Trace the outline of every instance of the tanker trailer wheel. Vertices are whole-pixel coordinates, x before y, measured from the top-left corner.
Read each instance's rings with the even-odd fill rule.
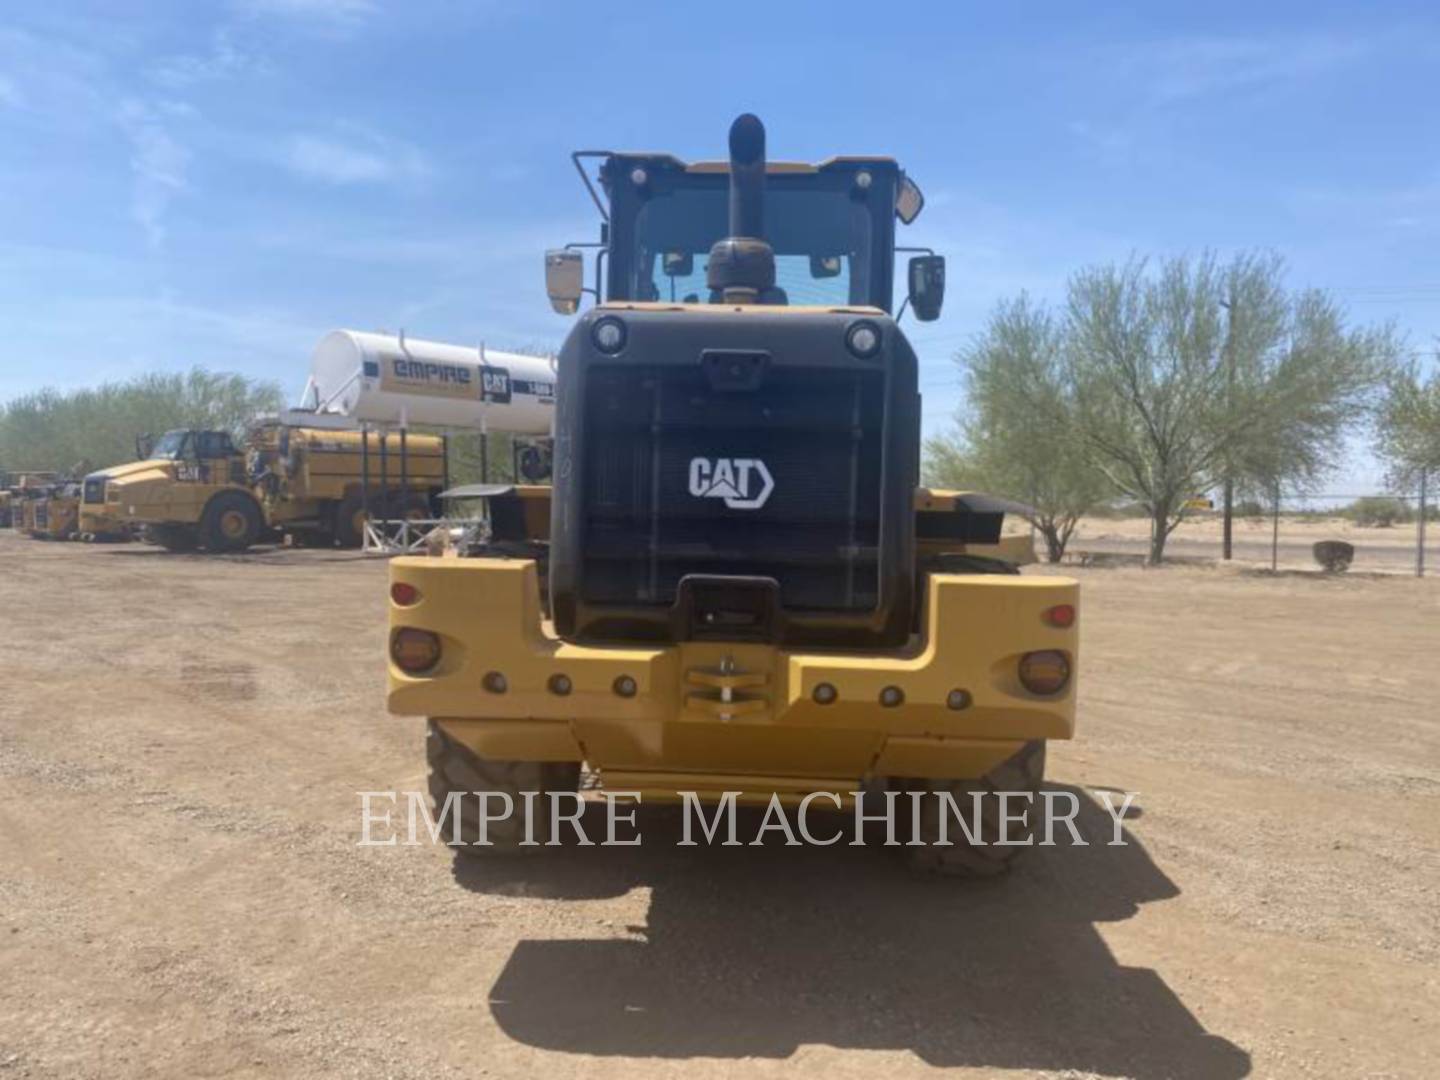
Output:
[[[911,867],[921,872],[976,878],[995,877],[1009,870],[1015,859],[1031,845],[1042,808],[1039,792],[1043,780],[1046,751],[1045,740],[1033,740],[980,778],[963,780],[920,779],[901,782],[905,791],[924,791],[918,835],[925,845],[903,848]],[[947,803],[932,793],[948,792],[980,843],[971,845]],[[1006,800],[1007,820],[1003,834],[1000,823],[1001,804],[996,792],[1030,793],[1030,800],[1015,795]],[[946,834],[952,846],[939,846],[941,813],[948,815]],[[977,816],[973,809],[973,795],[980,793],[981,812]],[[908,799],[903,795],[897,802],[909,815]],[[996,846],[1001,838],[1008,842],[1005,846]]]
[[[333,533],[336,540],[342,548],[357,548],[362,545],[366,515],[362,498],[357,493],[344,497],[335,510]]]
[[[193,552],[198,546],[198,537],[193,527],[173,525],[156,525],[146,527],[146,538],[173,553]]]
[[[212,552],[242,552],[255,543],[261,531],[262,523],[258,508],[252,499],[238,492],[222,492],[210,500],[203,513],[200,525],[200,534],[205,547]]]
[[[445,841],[465,844],[455,850],[480,856],[533,850],[530,845],[520,846],[525,836],[526,805],[522,793],[535,792],[532,839],[542,846],[550,839],[550,802],[547,792],[575,792],[579,789],[580,762],[530,762],[482,758],[446,733],[434,720],[427,721],[426,746],[431,800],[437,819],[451,792],[461,793],[443,824]],[[498,819],[503,800],[485,798],[494,815],[487,826],[488,846],[473,846],[479,838],[478,802],[489,793],[504,793],[512,799],[513,813],[503,820]]]

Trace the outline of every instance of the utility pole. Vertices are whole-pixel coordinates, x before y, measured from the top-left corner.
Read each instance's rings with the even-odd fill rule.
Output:
[[[1272,533],[1272,574],[1278,572],[1278,547],[1281,505],[1281,485],[1277,479],[1274,489],[1274,499]]]
[[[1222,499],[1223,508],[1222,531],[1222,559],[1228,561],[1232,559],[1233,545],[1233,512],[1234,480],[1227,445],[1225,457]],[[1233,393],[1235,378],[1235,367],[1233,354],[1234,306],[1235,295],[1232,282],[1229,300],[1219,301],[1227,314],[1226,336],[1224,341],[1222,358],[1226,368],[1226,408],[1228,425],[1230,411],[1233,407]]]
[[[1428,470],[1423,468],[1420,473],[1419,490],[1419,512],[1417,546],[1416,569],[1416,577],[1424,577],[1425,568],[1426,517],[1428,512],[1427,501],[1427,492]]]

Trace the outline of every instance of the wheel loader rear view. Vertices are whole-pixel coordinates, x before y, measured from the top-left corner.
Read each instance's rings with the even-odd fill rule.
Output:
[[[583,764],[603,789],[633,791],[654,802],[693,791],[700,799],[795,804],[816,793],[946,793],[965,808],[974,792],[1035,792],[1043,776],[1045,740],[1070,737],[1074,726],[1078,586],[1067,578],[1018,576],[999,554],[1005,504],[988,497],[919,489],[920,413],[916,355],[892,314],[896,220],[909,224],[924,204],[916,185],[888,157],[839,157],[815,165],[766,162],[764,127],[743,115],[730,130],[730,161],[688,164],[666,154],[597,153],[605,225],[592,288],[598,303],[579,317],[560,354],[547,604],[531,558],[397,559],[391,563],[389,709],[429,717],[428,750],[435,810],[451,839],[487,852],[549,841],[556,821],[541,811],[546,793],[576,790]],[[1033,825],[1022,804],[1008,818],[986,810],[978,843],[945,838],[943,799],[917,799],[902,815],[917,865],[986,875],[1004,869]],[[937,317],[943,296],[944,260],[927,252],[909,260],[906,306],[921,321]],[[556,310],[575,312],[585,283],[580,256],[573,248],[546,254],[547,280]],[[491,795],[517,809],[506,821],[490,820]]]

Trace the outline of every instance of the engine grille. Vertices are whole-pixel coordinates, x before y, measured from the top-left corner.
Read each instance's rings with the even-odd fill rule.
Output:
[[[758,386],[746,390],[716,389],[700,365],[592,365],[586,383],[581,596],[589,603],[668,606],[675,600],[680,579],[688,573],[769,577],[779,582],[781,606],[793,610],[869,612],[878,604],[880,574],[878,560],[886,387],[884,370],[847,367],[771,367]],[[763,483],[758,470],[741,465],[734,473],[751,481],[743,492],[715,481],[718,471],[751,460],[761,462],[775,485],[761,507],[748,509],[726,504],[725,493],[756,498]],[[701,482],[711,482],[711,494],[692,492],[697,460]]]

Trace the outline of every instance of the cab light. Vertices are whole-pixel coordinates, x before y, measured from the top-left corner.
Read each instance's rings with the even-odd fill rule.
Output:
[[[1069,661],[1065,653],[1055,650],[1046,650],[1023,654],[1018,665],[1018,676],[1021,683],[1031,693],[1048,696],[1058,694],[1067,686],[1071,674]]]
[[[607,316],[597,321],[592,328],[591,334],[594,345],[601,352],[608,355],[618,354],[625,346],[627,334],[625,324],[619,319],[613,316]]]
[[[882,342],[882,335],[879,325],[869,320],[860,320],[850,326],[845,335],[847,349],[858,359],[870,359],[879,353]]]
[[[393,661],[400,669],[408,674],[417,675],[427,672],[439,662],[442,650],[439,637],[434,632],[411,627],[403,627],[396,630],[392,636],[390,650]]]
[[[397,606],[408,607],[418,603],[421,598],[420,591],[414,585],[404,582],[394,582],[390,588],[390,598]]]
[[[1042,617],[1047,624],[1059,628],[1069,628],[1074,624],[1076,616],[1076,610],[1074,606],[1067,604],[1053,606],[1045,610]]]

